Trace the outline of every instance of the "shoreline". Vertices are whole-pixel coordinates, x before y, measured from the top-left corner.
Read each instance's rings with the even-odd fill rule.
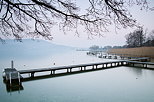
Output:
[[[112,54],[119,54],[123,56],[136,57],[150,57],[152,62],[154,62],[154,47],[138,47],[136,48],[127,48],[115,49],[111,49],[108,51],[107,52],[107,53]]]

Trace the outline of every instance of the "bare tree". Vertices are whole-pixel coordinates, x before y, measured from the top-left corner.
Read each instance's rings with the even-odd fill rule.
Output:
[[[20,40],[24,37],[25,37],[29,36],[33,38],[42,37],[46,39],[52,39],[52,31],[51,31],[53,26],[58,25],[60,30],[63,30],[64,32],[68,30],[74,30],[77,35],[78,33],[78,29],[79,25],[82,25],[87,32],[89,37],[95,35],[97,35],[102,36],[102,32],[109,30],[106,28],[110,25],[115,24],[116,27],[119,28],[119,26],[126,28],[127,27],[132,27],[136,25],[136,20],[133,19],[127,8],[128,7],[132,5],[139,5],[143,8],[149,9],[148,5],[147,0],[86,0],[89,4],[89,6],[84,14],[80,13],[81,8],[76,4],[74,0],[0,0],[0,40],[1,40],[5,38],[13,37],[18,40]]]
[[[143,46],[146,38],[146,32],[144,32],[142,27],[140,28],[139,28],[132,33],[130,33],[126,35],[126,42],[128,47],[139,47]]]
[[[154,46],[154,30],[152,30],[149,34],[147,38],[146,37],[146,42],[143,44],[146,46]]]
[[[89,50],[95,51],[99,49],[99,46],[95,45],[92,46],[88,48],[91,49]]]

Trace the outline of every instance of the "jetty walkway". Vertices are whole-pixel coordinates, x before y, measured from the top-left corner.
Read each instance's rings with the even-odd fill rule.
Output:
[[[145,62],[149,60],[149,58],[145,57],[146,58],[142,58],[127,60],[114,61],[108,62],[93,63],[85,64],[72,65],[66,66],[53,67],[47,68],[39,68],[35,69],[21,70],[16,70],[13,65],[13,60],[11,63],[11,68],[8,68],[4,69],[3,75],[4,73],[3,77],[6,83],[10,85],[11,87],[13,82],[18,82],[19,84],[19,86],[24,78],[25,77],[22,77],[22,74],[29,74],[31,79],[35,77],[35,73],[44,72],[48,72],[46,71],[50,72],[50,76],[53,76],[60,73],[65,74],[77,72],[93,71],[96,70],[106,69],[122,66],[138,66],[149,69],[154,69],[154,63],[149,62]]]
[[[126,65],[126,62],[124,61],[113,61],[111,62],[96,63],[82,64],[77,65],[63,66],[58,67],[44,68],[35,69],[25,70],[21,70],[17,71],[21,74],[23,74],[30,73],[32,78],[33,76],[34,78],[34,74],[38,72],[50,71],[51,73],[51,75],[56,74],[56,71],[60,70],[62,71],[63,69],[63,73],[70,73],[76,71],[81,71],[92,70],[90,69],[94,70],[100,68],[98,69],[103,68],[107,68],[116,67],[124,65]],[[75,70],[76,69],[78,70]]]

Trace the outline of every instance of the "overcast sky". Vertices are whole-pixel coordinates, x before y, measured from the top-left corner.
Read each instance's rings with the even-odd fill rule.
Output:
[[[122,45],[126,44],[125,41],[125,35],[134,30],[134,28],[121,29],[117,31],[117,33],[116,34],[114,26],[111,26],[109,30],[109,32],[104,33],[104,36],[102,37],[97,36],[92,39],[88,39],[88,34],[87,36],[86,32],[82,31],[78,32],[80,33],[79,37],[73,32],[68,32],[65,34],[61,31],[55,28],[53,38],[55,38],[51,41],[58,44],[68,45],[70,46],[83,47],[88,47],[92,45],[96,45],[103,46],[109,45],[113,46],[118,45]],[[143,25],[144,29],[148,29],[148,33],[149,32],[154,29],[154,11],[152,11],[140,10],[140,7],[136,6],[132,6],[134,7],[129,8],[131,13],[136,20],[141,24],[139,25]],[[84,0],[80,0],[80,7],[85,6]],[[151,2],[151,4],[154,8],[154,0],[150,0]]]

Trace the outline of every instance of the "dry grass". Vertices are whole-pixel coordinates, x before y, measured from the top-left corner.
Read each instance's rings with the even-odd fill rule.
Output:
[[[139,47],[137,48],[130,48],[116,49],[112,49],[108,51],[108,53],[113,54],[119,54],[126,55],[132,57],[147,57],[154,58],[154,47]]]

